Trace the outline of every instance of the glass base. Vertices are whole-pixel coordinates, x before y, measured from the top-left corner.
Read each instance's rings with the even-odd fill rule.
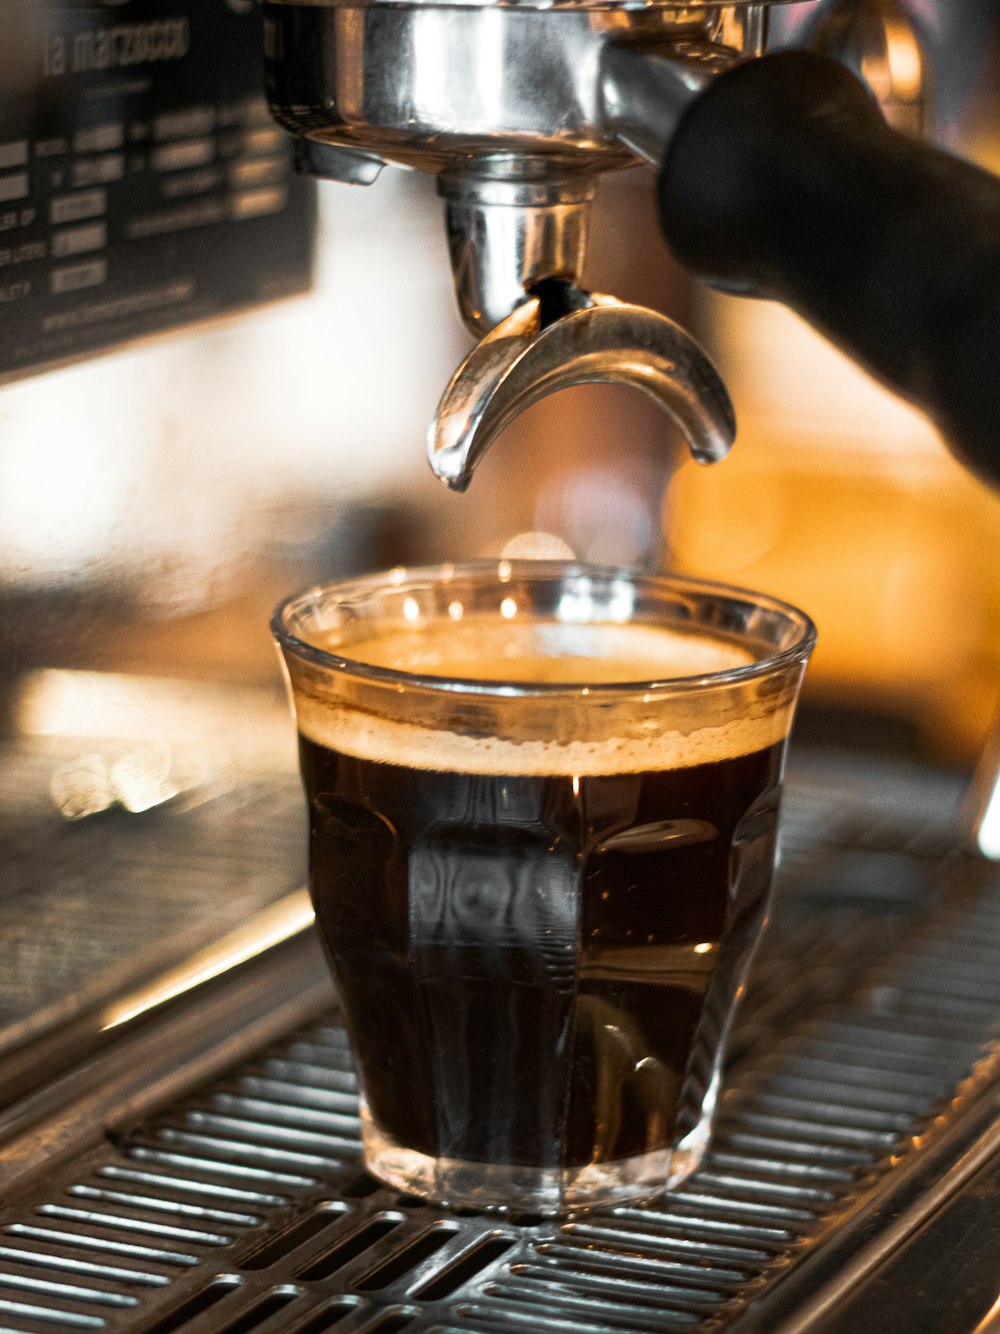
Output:
[[[377,1127],[362,1099],[361,1116],[366,1168],[383,1183],[442,1206],[494,1212],[558,1215],[570,1211],[608,1207],[647,1200],[680,1183],[696,1170],[705,1154],[708,1138],[708,1124],[700,1124],[677,1145],[622,1159],[565,1168],[509,1164],[500,1165],[449,1158],[436,1158],[401,1145]]]

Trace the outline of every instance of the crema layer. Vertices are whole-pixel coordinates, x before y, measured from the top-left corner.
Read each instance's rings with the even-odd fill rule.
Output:
[[[427,678],[567,686],[567,691],[508,698],[491,696],[484,707],[498,721],[492,735],[482,726],[483,710],[478,710],[476,731],[463,731],[461,708],[441,707],[441,726],[421,720],[402,721],[399,694],[394,692],[394,718],[384,718],[336,698],[324,699],[301,687],[294,692],[299,731],[322,746],[367,760],[434,771],[518,777],[618,775],[686,767],[727,760],[775,745],[784,739],[791,717],[785,691],[769,700],[747,698],[745,712],[733,717],[736,701],[730,694],[720,710],[718,691],[706,690],[702,723],[691,695],[683,691],[683,706],[655,683],[703,677],[749,665],[755,659],[743,646],[701,635],[690,635],[644,625],[498,624],[492,616],[488,621],[435,622],[428,627],[398,629],[376,639],[323,647],[355,661]],[[582,692],[587,688],[635,684],[635,689],[612,703],[611,735],[588,741],[587,711],[605,707]],[[458,706],[461,692],[448,691],[448,700]],[[551,717],[551,737],[538,722]],[[520,729],[531,739],[517,739]]]

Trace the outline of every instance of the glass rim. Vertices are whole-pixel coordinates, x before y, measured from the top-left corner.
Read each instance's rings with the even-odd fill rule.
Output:
[[[816,644],[816,625],[805,612],[783,599],[740,586],[683,575],[647,573],[623,567],[603,566],[576,560],[495,559],[395,568],[313,584],[281,600],[272,615],[269,628],[278,646],[313,665],[377,685],[493,698],[510,697],[526,698],[586,694],[593,698],[701,690],[750,681],[806,661]],[[697,675],[592,683],[585,681],[536,682],[434,675],[382,666],[319,647],[293,632],[286,624],[286,616],[302,605],[335,591],[356,596],[363,591],[402,590],[408,585],[445,584],[453,579],[467,578],[486,583],[490,578],[500,587],[516,578],[549,581],[575,575],[606,581],[623,580],[652,594],[672,592],[708,598],[726,598],[785,618],[799,631],[794,642],[777,652],[741,666]],[[602,624],[601,620],[578,620],[566,624]]]

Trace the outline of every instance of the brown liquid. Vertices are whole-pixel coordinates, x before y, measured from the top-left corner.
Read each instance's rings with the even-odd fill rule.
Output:
[[[302,737],[301,760],[311,817],[311,885],[318,921],[344,1002],[371,1115],[380,1129],[400,1144],[429,1155],[492,1163],[566,1167],[630,1156],[669,1145],[696,1121],[714,1055],[765,908],[773,859],[781,746],[671,770],[577,777],[468,774],[382,763],[337,751]]]

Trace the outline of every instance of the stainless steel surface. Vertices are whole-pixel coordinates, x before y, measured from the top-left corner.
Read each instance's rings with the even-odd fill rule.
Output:
[[[583,265],[589,208],[596,185],[589,174],[571,169],[561,173],[541,159],[505,156],[479,161],[474,167],[441,172],[437,186],[446,202],[446,225],[459,307],[465,324],[477,338],[489,332],[518,307],[539,283],[552,278],[575,283]]]
[[[511,421],[531,403],[568,385],[597,382],[629,384],[649,396],[682,429],[696,460],[713,463],[726,455],[735,437],[735,417],[727,391],[705,353],[684,330],[660,314],[602,295],[557,288],[558,314],[546,323],[544,297],[528,299],[479,343],[457,371],[441,399],[428,438],[428,456],[434,473],[456,491],[465,489],[486,450]]]
[[[225,939],[238,948],[231,934],[299,888],[305,879],[305,828],[287,709],[273,690],[231,692],[217,687],[83,672],[50,672],[31,674],[22,682],[13,708],[20,735],[5,740],[0,775],[0,847],[4,851],[0,912],[0,1110],[85,1055],[108,1045],[110,1032],[133,1008],[155,1005],[157,991],[186,987],[185,975],[219,966],[201,952]]]
[[[922,1334],[926,1331],[967,1331],[971,1334],[995,1334],[1000,1320],[998,1254],[995,1231],[997,1186],[1000,1179],[996,1099],[988,1110],[990,1124],[940,1179],[870,1246],[839,1282],[822,1289],[791,1322],[781,1324],[782,1334],[809,1328],[831,1334],[848,1330],[863,1334],[884,1327],[884,1312],[891,1308],[893,1334]]]
[[[117,1041],[82,1061],[83,1048],[64,1056],[69,1072],[51,1079],[0,1117],[0,1191],[9,1196],[41,1169],[48,1172],[87,1143],[96,1143],[120,1122],[132,1120],[242,1057],[256,1045],[280,1035],[330,1001],[329,974],[311,926],[311,914],[303,915],[300,904],[293,901],[280,914],[284,919],[277,932],[274,911],[247,927],[239,953],[223,950],[211,961],[211,972],[200,958],[183,978],[170,977],[170,989],[151,987],[141,999],[144,1008],[125,1014],[112,1007],[104,1032],[113,1027]]]
[[[549,279],[576,284],[584,262],[587,208],[598,172],[627,165],[636,154],[656,161],[673,124],[712,72],[742,55],[762,50],[765,32],[761,7],[613,3],[552,5],[401,4],[375,0],[362,5],[275,0],[265,6],[269,98],[275,115],[289,130],[339,154],[327,161],[322,150],[300,153],[299,162],[327,176],[367,180],[382,159],[440,174],[456,289],[463,320],[477,336],[498,327]],[[562,377],[558,387],[594,378],[641,385],[642,377],[621,372],[622,357],[596,339],[587,340],[588,373]],[[657,93],[668,84],[669,98],[649,97],[649,73],[635,59],[601,67],[610,45],[655,50]],[[660,401],[668,363],[660,360],[652,393]],[[519,396],[521,408],[548,391],[540,383]],[[519,376],[543,369],[542,359],[519,362]],[[690,398],[690,387],[680,383],[667,398]],[[673,59],[679,64],[676,77],[662,75]],[[716,44],[722,34],[739,45],[733,49]],[[720,456],[715,446],[702,452],[706,459]],[[504,421],[515,416],[506,403]]]
[[[232,971],[227,1001],[207,1013],[236,1015],[223,1075],[183,1059],[197,1008],[181,1005],[146,1020],[147,1042],[131,1045],[127,1083],[135,1088],[173,1052],[181,1064],[172,1085],[132,1103],[111,1084],[97,1113],[108,1137],[95,1142],[95,1102],[61,1106],[53,1116],[68,1155],[60,1165],[37,1160],[0,1221],[0,1320],[20,1331],[97,1329],[196,1334],[401,1330],[537,1331],[800,1330],[825,1328],[884,1254],[902,1257],[901,1241],[918,1245],[935,1208],[968,1218],[969,1185],[994,1170],[996,1144],[998,971],[996,869],[961,850],[954,831],[960,784],[923,771],[825,761],[793,773],[789,786],[778,909],[734,1044],[717,1135],[706,1165],[690,1182],[649,1205],[545,1223],[535,1219],[448,1213],[402,1198],[361,1175],[354,1084],[346,1041],[333,1012],[246,1056],[256,1030],[238,1017],[251,995],[299,991],[278,951]],[[985,1315],[994,1298],[981,1283],[958,1305],[967,1323],[881,1325],[959,1334]],[[822,1313],[816,1308],[831,1277],[839,1289]],[[23,1148],[16,1135],[2,1150],[11,1162]]]
[[[930,58],[915,24],[900,0],[837,0],[823,14],[810,39],[810,46],[839,60],[865,79],[877,97],[887,120],[898,129],[919,137],[931,128],[933,113],[933,80]]]
[[[292,0],[268,0],[264,7],[268,91],[273,113],[289,130],[308,138],[376,153],[389,161],[431,172],[475,164],[476,159],[500,154],[543,155],[593,171],[625,165],[629,157],[604,124],[598,72],[601,53],[608,40],[712,40],[720,27],[718,9],[592,4],[555,8],[544,5],[397,4],[379,0],[366,4],[297,4]]]
[[[378,155],[303,138],[295,140],[295,162],[297,169],[303,173],[321,179],[362,186],[373,184],[381,172],[384,162]]]
[[[603,50],[601,92],[606,123],[617,139],[637,159],[656,170],[663,161],[665,148],[683,112],[697,94],[705,89],[716,75],[734,64],[738,58],[733,48],[709,43],[674,44],[661,53],[651,46],[633,46],[626,43],[608,43]]]

